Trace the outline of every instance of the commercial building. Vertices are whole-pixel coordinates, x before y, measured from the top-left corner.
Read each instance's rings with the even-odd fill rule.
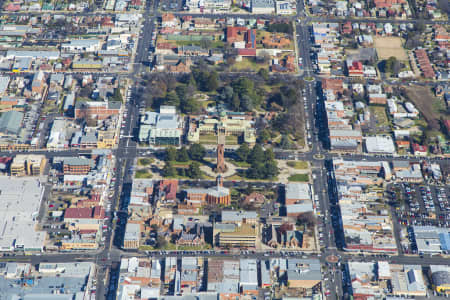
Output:
[[[251,3],[251,12],[257,14],[270,14],[275,13],[275,2],[272,0],[252,0]]]
[[[0,205],[2,208],[0,211],[0,228],[3,228],[0,232],[0,251],[12,251],[16,250],[33,251],[42,251],[44,244],[46,232],[36,231],[36,224],[40,206],[44,191],[44,187],[38,179],[20,178],[0,178]]]
[[[181,119],[176,112],[176,108],[173,106],[161,106],[159,113],[155,112],[147,112],[140,118],[139,141],[148,143],[152,145],[179,145],[182,134],[182,128]]]
[[[0,117],[0,134],[7,135],[18,135],[22,127],[22,121],[24,117],[24,113],[17,111],[10,111],[3,113]]]
[[[448,295],[449,293],[450,295],[450,267],[445,265],[430,265],[431,281],[432,285],[436,292]]]
[[[286,205],[302,203],[306,201],[312,202],[311,201],[311,192],[310,185],[307,183],[289,183],[285,185],[285,203]]]
[[[29,154],[25,155],[16,155],[10,166],[11,176],[38,176],[43,174],[45,168],[46,162],[45,155],[38,155]]]
[[[78,52],[95,52],[100,50],[101,48],[101,44],[100,40],[96,39],[80,39],[76,40],[72,40],[66,43],[61,44],[61,50],[71,52],[75,51]]]
[[[388,136],[371,136],[365,138],[365,144],[367,152],[373,154],[394,154],[395,152],[395,146],[392,137]]]
[[[294,288],[307,289],[309,290],[317,286],[321,283],[322,277],[321,269],[320,265],[320,261],[316,259],[287,259],[287,280],[289,287]]]
[[[254,248],[256,244],[257,230],[255,225],[245,223],[240,226],[236,224],[216,223],[214,227],[214,234],[215,242],[221,247],[249,247]]]
[[[77,101],[75,105],[75,119],[88,119],[103,120],[108,118],[113,115],[118,115],[120,111],[121,107],[121,103],[112,101],[93,101],[85,102]]]
[[[438,253],[446,254],[450,254],[450,229],[441,227],[431,226],[413,226],[414,237],[416,242],[418,254],[440,254]]]
[[[135,249],[135,250],[139,248],[139,242],[141,233],[140,224],[132,223],[128,222],[126,226],[123,244],[123,248],[126,249]]]
[[[93,263],[89,262],[49,263],[41,263],[35,269],[33,265],[26,263],[9,262],[0,264],[0,295],[5,299],[22,299],[31,300],[44,299],[61,300],[91,298],[95,298],[95,287],[92,283],[95,276],[95,268]]]
[[[91,159],[82,157],[68,157],[63,159],[63,170],[64,174],[79,175],[85,175],[89,173],[91,169],[95,168],[95,163],[96,162]]]

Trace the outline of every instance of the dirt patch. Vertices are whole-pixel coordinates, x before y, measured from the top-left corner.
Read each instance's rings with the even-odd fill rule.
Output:
[[[414,104],[423,116],[428,125],[434,129],[440,130],[440,126],[439,121],[441,117],[447,118],[448,116],[445,109],[445,104],[442,99],[436,98],[432,93],[428,87],[415,86],[411,87],[405,88],[406,95],[410,101]]]
[[[374,45],[377,51],[379,59],[383,60],[393,56],[402,61],[407,61],[408,59],[407,54],[402,45],[403,43],[401,38],[397,37],[374,37]]]

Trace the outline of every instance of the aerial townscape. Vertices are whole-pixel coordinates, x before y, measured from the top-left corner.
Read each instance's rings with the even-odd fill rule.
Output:
[[[0,300],[378,300],[447,299],[450,295],[450,43],[449,2],[444,0],[2,0],[0,16]]]

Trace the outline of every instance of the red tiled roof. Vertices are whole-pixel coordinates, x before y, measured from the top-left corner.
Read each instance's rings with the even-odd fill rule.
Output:
[[[65,211],[64,218],[83,219],[91,218],[92,216],[92,209],[90,208],[67,208]]]
[[[249,48],[247,49],[238,49],[238,55],[245,56],[256,56],[256,49],[253,49]]]

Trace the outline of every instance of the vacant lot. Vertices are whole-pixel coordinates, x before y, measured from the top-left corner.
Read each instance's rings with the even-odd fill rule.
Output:
[[[387,116],[385,107],[377,106],[370,106],[370,111],[372,115],[373,117],[374,115],[373,121],[374,119],[374,128],[371,128],[377,133],[384,133],[389,131],[389,121]]]
[[[407,54],[402,45],[402,39],[398,37],[374,37],[374,45],[377,51],[378,57],[382,60],[387,59],[392,56],[396,58],[401,61],[407,61],[408,59]]]
[[[430,127],[436,130],[440,130],[440,126],[439,121],[441,117],[448,118],[449,116],[446,112],[445,104],[443,100],[435,97],[434,96],[431,91],[428,87],[414,86],[405,88],[406,94],[410,101],[414,103]]]

